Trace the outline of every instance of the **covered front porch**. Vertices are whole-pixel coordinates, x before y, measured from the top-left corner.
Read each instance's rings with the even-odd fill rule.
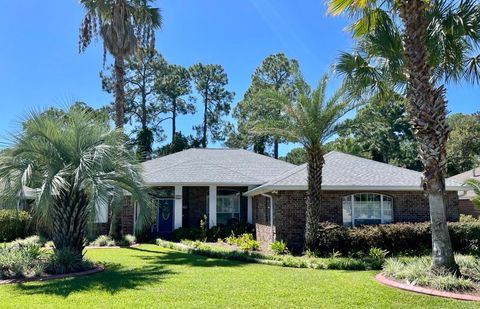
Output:
[[[186,186],[180,185],[174,186],[163,186],[155,187],[152,191],[152,197],[156,206],[156,217],[150,231],[152,236],[168,236],[174,230],[183,227],[200,227],[200,221],[206,218],[209,228],[219,225],[226,226],[236,222],[245,222],[252,223],[252,198],[242,195],[253,187],[246,186],[193,185]],[[135,220],[138,213],[138,210],[135,205]]]

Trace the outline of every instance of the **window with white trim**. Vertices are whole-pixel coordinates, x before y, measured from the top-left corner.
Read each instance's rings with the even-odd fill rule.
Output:
[[[373,224],[393,223],[393,199],[389,196],[373,193],[359,193],[343,197],[343,224],[349,226],[353,226]]]
[[[240,192],[236,190],[230,190],[220,189],[217,193],[217,225],[222,224],[227,225],[233,220],[239,221],[240,217]]]

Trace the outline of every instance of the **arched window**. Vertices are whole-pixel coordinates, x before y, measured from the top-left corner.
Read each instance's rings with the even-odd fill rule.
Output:
[[[393,199],[390,197],[385,195],[373,193],[359,193],[343,197],[343,225],[354,226],[372,224],[380,224],[393,222]]]

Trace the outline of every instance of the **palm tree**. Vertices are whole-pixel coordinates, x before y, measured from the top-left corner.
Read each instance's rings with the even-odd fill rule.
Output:
[[[390,82],[398,83],[403,81],[406,86],[407,109],[413,134],[419,146],[420,159],[424,167],[422,185],[429,201],[432,236],[432,270],[447,269],[454,273],[458,272],[458,266],[455,261],[446,222],[445,205],[446,143],[449,131],[446,121],[446,104],[444,87],[436,85],[438,77],[435,73],[440,69],[445,69],[441,73],[453,78],[470,78],[476,71],[475,66],[479,64],[468,57],[477,45],[473,41],[478,40],[478,5],[473,1],[468,0],[459,3],[466,8],[468,20],[461,20],[454,18],[449,20],[456,27],[428,27],[440,25],[436,23],[429,23],[429,16],[436,13],[435,8],[438,3],[445,8],[445,2],[441,1],[430,2],[422,0],[357,1],[353,0],[329,0],[329,12],[335,15],[344,12],[359,18],[352,27],[354,35],[361,37],[360,41],[369,44],[369,35],[380,29],[384,37],[379,37],[377,48],[393,55],[391,63],[376,59],[381,65],[373,68],[361,58],[351,58],[362,68],[360,73],[371,82],[366,82],[362,78],[363,86],[371,90],[383,85],[381,77],[387,77]],[[396,37],[388,34],[395,34],[393,20],[399,18],[402,22],[402,45],[398,44],[399,40],[387,41]],[[428,38],[430,30],[437,31],[435,47],[430,46]],[[391,51],[391,46],[401,50],[400,54]],[[432,65],[432,59],[438,59],[437,66]],[[463,21],[467,21],[468,27],[461,28]],[[346,83],[357,83],[361,80],[351,80]],[[469,64],[471,69],[462,70]],[[452,38],[454,43],[447,45]],[[459,29],[469,32],[455,31]],[[434,50],[433,54],[428,52]]]
[[[478,208],[480,209],[480,181],[476,179],[469,179],[464,183],[469,186],[474,189],[473,190],[476,196],[474,196],[471,200],[474,205]]]
[[[325,94],[328,78],[324,75],[316,89],[312,91],[303,81],[297,81],[295,98],[272,90],[264,90],[261,94],[262,99],[278,105],[281,109],[281,113],[285,116],[283,120],[272,121],[266,120],[256,123],[253,133],[262,134],[271,134],[279,136],[293,142],[301,143],[307,152],[308,184],[306,203],[307,207],[306,214],[305,243],[307,249],[314,249],[317,242],[318,225],[321,221],[320,214],[322,171],[324,163],[324,142],[334,135],[340,123],[340,118],[353,108],[352,104],[342,100],[342,90],[337,91],[332,97],[327,100]]]
[[[107,50],[114,57],[115,85],[115,123],[117,128],[123,128],[125,99],[124,88],[125,80],[124,59],[134,53],[136,49],[140,47],[147,48],[154,51],[155,35],[155,30],[161,27],[162,21],[158,8],[153,8],[148,4],[153,0],[81,0],[80,3],[87,9],[81,25],[80,30],[79,48],[82,53],[91,42],[93,38],[100,36],[103,40],[104,56]]]
[[[49,222],[52,227],[52,235],[56,250],[69,249],[81,253],[84,248],[87,223],[93,219],[98,211],[107,205],[112,198],[112,193],[121,190],[128,191],[140,206],[140,225],[148,222],[151,206],[139,169],[132,153],[126,149],[123,134],[116,130],[111,130],[106,122],[102,122],[91,112],[80,109],[72,109],[60,117],[53,117],[48,113],[32,113],[25,125],[22,133],[12,136],[12,144],[0,156],[0,180],[9,184],[9,188],[3,197],[5,203],[12,205],[24,187],[36,188],[39,192],[34,207],[35,212],[43,222]]]

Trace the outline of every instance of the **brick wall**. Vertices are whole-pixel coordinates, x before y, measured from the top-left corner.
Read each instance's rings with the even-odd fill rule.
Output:
[[[480,209],[476,208],[473,204],[469,199],[460,199],[459,202],[459,210],[460,214],[469,215],[474,216],[472,217],[479,218],[480,216]]]
[[[123,200],[122,214],[122,218],[121,222],[122,226],[122,232],[124,235],[127,234],[134,234],[134,207],[133,200],[131,196],[125,196]]]
[[[305,191],[281,191],[273,195],[274,199],[274,217],[275,239],[286,241],[291,249],[301,249],[304,241],[305,215],[306,206],[305,201]],[[428,201],[422,192],[396,191],[372,192],[391,196],[393,200],[394,222],[423,222],[429,220],[429,214]],[[361,192],[357,191],[327,191],[322,194],[321,203],[322,209],[321,216],[322,221],[334,222],[338,224],[343,224],[342,209],[342,197]],[[267,208],[266,198],[257,196],[253,198],[253,212],[257,238],[261,242],[270,241],[270,224],[263,218]],[[448,192],[447,199],[448,204],[447,211],[449,221],[457,221],[459,217],[458,197],[457,192]]]
[[[270,213],[270,203],[269,199],[263,196],[259,195],[252,198],[252,217],[255,224],[256,234],[256,239],[259,241],[262,248],[266,248],[271,241]],[[275,233],[275,227],[274,229],[274,235]]]

